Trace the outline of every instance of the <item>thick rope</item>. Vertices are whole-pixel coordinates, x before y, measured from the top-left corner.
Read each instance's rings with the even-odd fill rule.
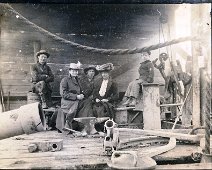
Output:
[[[206,97],[205,95],[206,99],[205,112],[206,115],[205,116],[205,152],[206,154],[210,154],[210,116],[211,100],[211,93],[210,80],[208,76],[207,75],[205,80],[206,82]]]
[[[110,55],[133,54],[145,52],[154,50],[171,45],[187,41],[199,41],[199,38],[196,36],[191,36],[183,37],[169,41],[162,43],[158,43],[158,44],[145,47],[141,48],[127,49],[103,49],[86,46],[76,43],[73,42],[60,37],[38,26],[27,19],[11,7],[9,4],[0,4],[1,5],[3,5],[5,8],[10,10],[10,11],[18,16],[18,18],[23,20],[28,24],[37,30],[38,30],[41,32],[43,32],[50,36],[54,39],[69,45],[72,47],[85,51],[94,53],[98,53]]]

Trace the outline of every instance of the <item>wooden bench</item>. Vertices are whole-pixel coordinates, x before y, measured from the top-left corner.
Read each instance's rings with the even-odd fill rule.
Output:
[[[143,116],[142,111],[134,109],[136,108],[134,107],[117,107],[119,108],[115,108],[116,113],[115,114],[115,122],[119,124],[117,125],[120,127],[139,128],[143,128]]]

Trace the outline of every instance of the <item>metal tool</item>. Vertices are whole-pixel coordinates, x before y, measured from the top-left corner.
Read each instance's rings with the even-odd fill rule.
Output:
[[[104,153],[105,151],[107,155],[111,156],[114,151],[118,148],[119,142],[119,132],[118,128],[114,128],[118,126],[117,125],[112,119],[110,119],[106,121],[104,127],[106,131],[106,136],[103,143]]]

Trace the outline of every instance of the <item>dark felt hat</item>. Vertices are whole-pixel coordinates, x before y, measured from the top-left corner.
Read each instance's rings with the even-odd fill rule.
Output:
[[[36,57],[37,57],[42,54],[45,54],[47,57],[48,59],[50,55],[47,51],[43,50],[40,50],[40,51],[36,53]]]
[[[88,70],[93,69],[95,72],[95,76],[99,73],[94,65],[89,65],[85,68],[84,69],[84,73],[87,74]]]

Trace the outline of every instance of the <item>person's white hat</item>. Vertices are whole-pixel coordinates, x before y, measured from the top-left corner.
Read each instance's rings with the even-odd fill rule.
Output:
[[[75,70],[79,70],[82,69],[81,66],[82,64],[78,61],[77,65],[76,63],[70,63],[69,70],[71,69]]]

